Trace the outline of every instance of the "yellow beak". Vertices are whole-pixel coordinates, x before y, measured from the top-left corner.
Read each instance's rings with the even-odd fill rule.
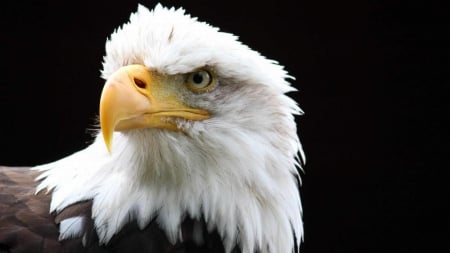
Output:
[[[104,141],[109,152],[111,152],[113,135],[113,131],[122,131],[143,128],[157,128],[175,131],[180,131],[175,122],[169,118],[173,117],[182,118],[189,120],[202,120],[210,118],[210,114],[206,110],[192,108],[185,105],[179,101],[176,95],[176,86],[168,84],[165,77],[153,73],[144,66],[140,65],[130,65],[121,68],[111,75],[107,81],[103,89],[100,101],[100,123]]]

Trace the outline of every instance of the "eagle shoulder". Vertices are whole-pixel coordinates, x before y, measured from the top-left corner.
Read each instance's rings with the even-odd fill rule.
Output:
[[[204,219],[193,219],[187,216],[180,226],[179,240],[174,244],[170,243],[164,231],[155,219],[148,224],[144,229],[140,229],[136,221],[132,221],[127,224],[105,245],[100,245],[92,215],[92,200],[83,201],[72,204],[58,213],[49,213],[50,207],[51,194],[41,192],[35,195],[37,183],[34,179],[41,173],[25,167],[0,167],[0,253],[27,253],[32,252],[41,253],[51,253],[62,252],[66,253],[97,252],[165,252],[170,253],[207,252],[220,253],[225,252],[221,237],[216,230],[209,230]],[[74,236],[67,238],[61,238],[60,229],[75,229],[70,233]],[[236,247],[232,253],[239,253],[240,249]],[[72,224],[75,228],[69,228]]]
[[[39,172],[33,171],[25,167],[4,167],[0,166],[0,252],[22,253],[29,252],[60,252],[61,248],[58,242],[58,227],[55,223],[52,216],[49,212],[50,196],[42,193],[35,195],[36,185],[35,179]]]

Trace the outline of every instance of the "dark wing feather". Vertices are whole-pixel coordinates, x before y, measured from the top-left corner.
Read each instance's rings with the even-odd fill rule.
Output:
[[[50,252],[61,252],[60,245],[57,240],[58,236],[58,228],[49,212],[50,196],[43,194],[35,195],[36,185],[38,184],[34,181],[38,173],[22,167],[0,167],[0,250],[11,253]]]
[[[204,220],[197,220],[186,218],[181,225],[181,241],[175,244],[171,244],[168,240],[165,233],[154,219],[145,229],[141,230],[135,221],[128,223],[109,241],[107,245],[100,246],[97,235],[94,228],[94,223],[90,216],[90,209],[74,207],[78,205],[83,205],[91,207],[91,201],[76,204],[68,208],[60,214],[66,216],[62,219],[59,215],[55,216],[57,220],[61,220],[72,217],[77,217],[84,216],[86,221],[83,228],[85,234],[84,238],[78,238],[62,241],[64,252],[112,252],[117,253],[124,252],[145,253],[149,252],[174,253],[224,253],[224,249],[222,240],[217,231],[208,231]],[[237,246],[233,253],[238,253],[241,251]],[[71,216],[64,212],[68,209],[70,209]],[[73,212],[78,209],[80,212]]]

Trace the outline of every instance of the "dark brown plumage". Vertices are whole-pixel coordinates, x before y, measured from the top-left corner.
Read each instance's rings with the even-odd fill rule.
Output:
[[[34,180],[38,173],[22,167],[0,167],[0,252],[22,253],[29,252],[59,252],[61,248],[57,241],[58,235],[58,229],[53,217],[49,213],[49,209],[50,195],[46,195],[42,193],[35,195],[35,188],[37,184]]]
[[[80,202],[68,207],[58,214],[49,214],[49,206],[51,194],[46,195],[43,191],[35,196],[35,188],[37,184],[34,180],[39,173],[24,167],[0,167],[0,253],[79,253],[86,252],[93,253],[100,252],[104,253],[111,252],[167,252],[176,253],[199,252],[224,252],[221,238],[215,230],[208,234],[205,221],[199,221],[188,218],[181,224],[182,240],[174,245],[169,242],[163,231],[155,221],[151,222],[144,230],[140,230],[135,222],[129,223],[105,245],[99,246],[98,239],[91,217],[91,201]],[[77,238],[68,240],[58,241],[58,225],[62,220],[72,217],[80,217],[81,215],[87,218],[83,228],[87,232],[85,238]],[[200,228],[203,232],[202,240],[208,242],[198,247],[193,236],[193,230]],[[233,252],[240,252],[237,248]]]

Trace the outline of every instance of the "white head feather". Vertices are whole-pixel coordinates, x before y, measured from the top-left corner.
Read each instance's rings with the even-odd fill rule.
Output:
[[[187,94],[184,102],[194,107],[207,109],[214,116],[207,120],[192,122],[178,120],[178,124],[187,134],[156,129],[142,129],[114,134],[113,154],[109,155],[100,134],[87,148],[61,160],[34,168],[43,172],[38,191],[46,188],[53,191],[51,211],[60,211],[69,205],[82,200],[93,199],[93,216],[101,243],[106,243],[130,218],[136,220],[142,229],[155,217],[173,244],[178,240],[179,226],[186,214],[194,218],[204,217],[210,229],[217,229],[223,240],[228,253],[237,242],[243,252],[291,252],[302,237],[301,205],[297,182],[297,157],[299,153],[303,156],[293,115],[302,113],[295,102],[283,94],[293,89],[285,79],[290,77],[275,61],[268,60],[239,42],[236,37],[186,15],[182,9],[167,9],[158,4],[152,12],[140,5],[137,12],[131,15],[130,22],[115,31],[107,42],[102,75],[105,79],[122,66],[133,64],[142,64],[165,75],[173,75],[190,72],[201,67],[207,66],[214,70],[218,80],[217,89],[201,94]]]

